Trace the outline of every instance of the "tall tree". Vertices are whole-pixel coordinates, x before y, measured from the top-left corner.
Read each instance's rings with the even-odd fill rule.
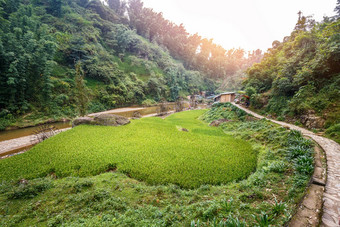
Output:
[[[111,9],[115,11],[119,16],[123,17],[127,9],[127,3],[125,1],[119,0],[107,0],[107,3]]]
[[[53,16],[57,17],[61,17],[62,13],[62,0],[50,0],[50,7],[48,8],[48,12],[52,14]]]
[[[336,6],[334,10],[335,13],[336,11],[336,17],[339,18],[340,18],[340,0],[337,0],[337,2]]]
[[[144,3],[139,0],[129,0],[129,5],[128,10],[130,21],[130,25],[131,27],[136,29],[138,34],[145,34],[143,31],[143,22],[142,18],[143,4]]]
[[[78,61],[75,66],[76,71],[75,78],[76,98],[79,112],[80,116],[84,116],[86,113],[88,105],[88,100],[85,82],[84,79],[84,72],[82,69],[80,61]]]

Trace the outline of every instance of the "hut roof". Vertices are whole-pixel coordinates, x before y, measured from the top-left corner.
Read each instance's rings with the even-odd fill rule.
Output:
[[[223,95],[234,94],[236,94],[236,92],[227,92],[219,94],[214,97],[215,98],[219,97]]]

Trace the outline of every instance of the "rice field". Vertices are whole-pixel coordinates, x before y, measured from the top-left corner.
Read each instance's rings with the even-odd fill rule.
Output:
[[[246,178],[249,174],[255,170],[257,162],[257,154],[248,142],[225,134],[221,128],[210,127],[207,123],[198,119],[206,110],[196,110],[177,113],[164,119],[158,118],[145,118],[138,120],[133,120],[129,125],[117,127],[93,126],[82,125],[53,137],[36,146],[28,152],[0,161],[0,180],[7,180],[30,179],[47,176],[52,174],[59,178],[69,176],[78,176],[82,177],[96,175],[110,170],[124,173],[128,176],[145,182],[152,185],[176,184],[184,188],[195,188],[205,184],[220,185],[232,181]],[[183,127],[188,131],[182,131]]]

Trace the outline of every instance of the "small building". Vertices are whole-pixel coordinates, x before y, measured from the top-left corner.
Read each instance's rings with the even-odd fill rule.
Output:
[[[225,92],[227,93],[222,93],[214,97],[214,101],[217,102],[225,103],[228,102],[234,102],[235,100],[236,93],[234,92]]]

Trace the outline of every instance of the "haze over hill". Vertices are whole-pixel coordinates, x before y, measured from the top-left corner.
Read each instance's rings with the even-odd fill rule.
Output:
[[[306,15],[313,15],[317,21],[321,21],[324,16],[334,16],[333,10],[336,4],[336,0],[325,0],[319,1],[301,0],[297,1],[293,0],[284,1],[262,0],[252,0],[228,1],[213,0],[208,2],[201,0],[161,0],[143,0],[146,7],[152,8],[157,12],[162,12],[166,18],[178,24],[183,23],[188,31],[193,34],[197,32],[204,37],[209,38],[213,38],[216,43],[222,45],[225,49],[238,48],[240,47],[246,50],[253,50],[260,49],[264,51],[271,47],[272,41],[277,40],[282,41],[285,36],[289,35],[295,25],[298,11],[302,11]]]

